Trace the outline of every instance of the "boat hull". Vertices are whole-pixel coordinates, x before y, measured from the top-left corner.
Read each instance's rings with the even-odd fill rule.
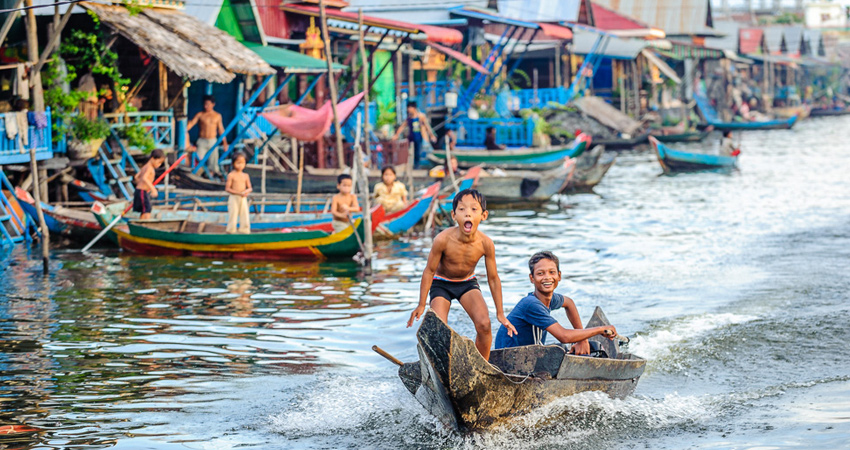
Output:
[[[568,355],[562,346],[527,346],[492,351],[489,364],[480,354],[473,341],[456,333],[430,310],[425,316],[417,335],[420,361],[400,366],[399,375],[406,387],[424,407],[449,427],[464,430],[484,430],[496,428],[558,399],[582,392],[593,391],[603,392],[615,398],[623,398],[633,393],[645,368],[645,360],[626,353],[619,353],[613,358],[596,358]]]
[[[737,163],[737,157],[704,154],[679,151],[670,148],[654,139],[649,140],[656,154],[658,160],[665,172],[693,171],[716,170],[731,170],[735,168]]]
[[[691,142],[700,142],[706,138],[710,134],[713,128],[697,132],[691,132],[663,135],[651,135],[662,143]]]
[[[457,158],[459,167],[466,168],[481,164],[485,164],[490,167],[497,167],[503,169],[532,170],[541,170],[550,169],[558,165],[566,158],[574,158],[581,154],[589,144],[590,138],[582,135],[573,145],[561,147],[543,149],[533,148],[498,150],[465,149],[461,148],[451,154]],[[434,150],[432,158],[441,163],[445,162],[446,154],[444,150]]]
[[[506,205],[522,203],[542,203],[548,201],[552,196],[561,192],[568,186],[575,168],[575,160],[569,158],[557,168],[542,172],[524,171],[508,171],[505,176],[496,176],[484,172],[478,179],[475,188],[484,195],[487,200],[488,204],[499,205]]]
[[[616,154],[613,152],[605,152],[604,146],[595,146],[592,150],[581,155],[576,162],[576,169],[570,182],[563,192],[569,191],[578,192],[587,192],[600,183],[604,176],[616,161]]]

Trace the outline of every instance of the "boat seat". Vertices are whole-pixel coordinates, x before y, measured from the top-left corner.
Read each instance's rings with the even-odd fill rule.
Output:
[[[553,378],[557,376],[566,352],[563,347],[556,345],[531,345],[499,349],[491,351],[489,362],[508,374],[523,375],[545,373]]]

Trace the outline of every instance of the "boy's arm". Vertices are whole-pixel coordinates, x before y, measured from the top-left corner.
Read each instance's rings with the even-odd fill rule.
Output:
[[[250,178],[251,177],[246,174],[244,174],[247,188],[246,187],[246,192],[249,193],[253,192],[253,189]]]
[[[222,117],[219,113],[217,120],[217,130],[218,134],[222,136],[222,140],[221,144],[224,151],[227,151],[228,148],[227,139],[225,135],[225,131],[223,125]]]
[[[497,320],[507,329],[509,337],[517,334],[515,327],[510,323],[504,314],[502,300],[502,291],[500,279],[497,272],[495,253],[495,246],[490,238],[485,236],[485,240],[484,244],[485,250],[485,265],[487,273],[488,283],[496,308]]]
[[[443,234],[439,234],[435,239],[429,254],[428,260],[420,282],[420,289],[419,302],[417,306],[411,314],[407,324],[408,328],[412,326],[414,321],[419,319],[425,311],[427,298],[437,269],[446,246],[446,239]]]
[[[424,125],[425,126],[421,127],[427,131],[429,141],[434,142],[437,140],[435,134],[431,128],[426,115],[422,113],[420,113],[420,123]]]
[[[356,195],[352,195],[352,202],[350,206],[350,210],[353,211],[360,211],[361,209]]]
[[[406,129],[407,125],[407,121],[404,121],[399,127],[394,134],[391,140],[397,140],[400,134]]]
[[[564,296],[564,308],[566,311],[567,317],[574,329],[579,330],[584,329],[580,317],[574,302],[571,298]],[[576,354],[582,355],[590,353],[590,347],[589,343],[586,339],[578,342],[572,347],[576,350],[572,350]]]
[[[340,211],[340,206],[339,195],[334,195],[331,206],[331,213],[333,218],[341,221],[348,222],[348,216]]]
[[[545,329],[562,343],[576,343],[581,341],[585,341],[592,336],[603,335],[611,339],[618,335],[614,326],[610,325],[577,330],[569,330],[556,323]],[[584,354],[579,352],[570,350],[577,354]]]
[[[198,123],[201,113],[198,113],[188,122],[186,130],[188,134],[189,129],[190,130]]]

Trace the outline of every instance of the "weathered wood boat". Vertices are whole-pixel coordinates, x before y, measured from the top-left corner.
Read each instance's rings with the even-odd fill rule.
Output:
[[[110,237],[123,249],[134,253],[161,256],[195,256],[199,257],[266,260],[351,258],[360,250],[358,239],[363,240],[363,219],[356,219],[353,225],[337,233],[330,233],[319,230],[297,229],[269,231],[253,231],[247,234],[227,234],[223,225],[183,220],[136,220],[115,226],[110,231]],[[104,227],[116,218],[102,204],[96,203],[93,210],[98,221]]]
[[[571,180],[575,167],[575,160],[570,158],[563,161],[558,167],[544,171],[518,170],[504,171],[497,169],[487,171],[482,170],[474,187],[485,196],[488,205],[499,206],[516,204],[543,203],[566,188]]]
[[[337,177],[344,172],[338,169],[318,169],[306,167],[303,175],[302,186],[302,192],[316,194],[337,194]],[[191,169],[180,167],[170,173],[170,182],[182,188],[198,190],[224,191],[224,182],[216,181],[191,173]],[[267,168],[266,175],[266,190],[270,193],[296,193],[298,185],[298,174],[291,172],[281,172]],[[413,187],[408,186],[409,191],[414,191],[425,188],[435,181],[426,170],[413,170]],[[244,171],[251,177],[252,185],[258,190],[262,183],[262,166],[249,164]],[[369,183],[371,187],[382,179],[379,170],[371,170],[369,174]],[[406,182],[407,177],[402,170],[398,170],[399,179]]]
[[[723,131],[730,130],[758,130],[781,129],[791,129],[799,117],[795,116],[786,119],[782,119],[763,121],[741,122],[725,122],[720,119],[715,110],[710,104],[707,98],[701,95],[695,95],[695,100],[700,111],[708,124],[713,126],[715,129]]]
[[[452,152],[452,156],[457,157],[459,168],[468,168],[482,163],[490,167],[496,167],[507,170],[547,170],[558,166],[567,158],[574,158],[581,154],[590,145],[591,137],[585,134],[580,134],[573,143],[567,146],[547,148],[527,148],[496,150],[489,150],[458,147],[457,151]],[[446,156],[445,150],[435,150],[428,158],[444,165]]]
[[[650,138],[650,142],[657,156],[658,160],[665,172],[686,171],[715,170],[731,170],[737,165],[737,156],[729,156],[713,155],[702,153],[685,152],[672,149],[659,142],[655,138]]]
[[[809,117],[814,117],[837,116],[846,115],[850,114],[850,108],[840,108],[837,107],[833,108],[814,108],[809,112]]]
[[[606,149],[613,150],[628,150],[642,144],[646,143],[649,136],[649,132],[645,132],[630,138],[608,138],[594,137],[594,144],[605,146]]]
[[[605,146],[597,145],[592,149],[584,153],[576,159],[576,168],[571,180],[562,192],[570,191],[579,192],[587,192],[600,183],[604,176],[615,162],[616,158],[616,153],[612,152],[605,152]]]
[[[663,143],[692,142],[700,142],[710,135],[713,130],[713,126],[709,126],[700,131],[693,131],[669,134],[651,134],[652,137]]]
[[[586,391],[599,391],[616,398],[623,398],[633,393],[645,368],[646,360],[621,351],[617,342],[597,335],[590,339],[598,342],[608,357],[575,356],[568,354],[562,345],[535,345],[495,350],[491,352],[489,364],[481,355],[472,340],[458,334],[429,310],[425,315],[417,333],[419,361],[406,363],[390,359],[400,365],[399,376],[405,386],[424,407],[448,427],[463,430],[483,430],[496,428],[558,399]],[[586,326],[609,325],[608,320],[598,306]]]
[[[69,204],[58,204],[52,205],[42,202],[41,204],[48,230],[55,235],[60,235],[75,240],[86,241],[92,239],[102,228],[90,211],[91,205],[84,202]],[[35,201],[29,193],[20,188],[16,188],[15,196],[26,213],[32,220],[38,223],[37,211],[35,205]]]

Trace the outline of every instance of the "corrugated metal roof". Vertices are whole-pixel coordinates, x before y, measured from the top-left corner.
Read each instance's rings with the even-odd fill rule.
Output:
[[[640,39],[622,39],[611,36],[608,41],[608,45],[603,49],[598,49],[597,53],[612,59],[630,60],[635,59],[640,52],[648,45],[647,41]],[[570,48],[573,53],[584,55],[589,54],[600,34],[586,29],[576,28],[574,31],[574,36]]]
[[[790,55],[799,55],[803,45],[803,26],[786,26],[783,30],[786,46],[786,53]]]
[[[804,39],[806,46],[804,53],[811,56],[826,56],[823,36],[820,30],[806,29],[804,32]]]
[[[765,27],[763,28],[765,40],[768,51],[772,54],[784,53],[786,50],[786,45],[783,27],[773,26],[775,27]]]
[[[740,24],[733,21],[716,21],[714,24],[714,30],[725,35],[721,37],[714,37],[706,38],[705,45],[707,47],[733,51],[737,52],[739,47],[738,43]]]
[[[214,25],[217,19],[222,6],[223,0],[184,0],[184,7],[183,12],[196,18],[201,21],[210,25]]]
[[[458,6],[486,7],[489,0],[407,0],[403,1],[395,0],[348,0],[349,6],[342,10],[355,13],[361,8],[366,15],[387,19],[412,22],[422,24],[447,25],[446,21],[450,20],[449,9]]]
[[[521,1],[513,0],[497,0],[496,4],[500,15],[521,20],[537,22],[559,22],[563,21],[572,22],[578,22],[581,4],[581,0],[525,0]]]
[[[712,22],[710,4],[710,0],[593,0],[593,3],[636,19],[653,27],[664,30],[668,36],[683,35],[712,36],[716,34],[711,28]]]
[[[597,28],[610,31],[615,30],[625,30],[648,29],[650,26],[637,20],[614,11],[600,4],[592,4],[594,22],[594,26]]]

